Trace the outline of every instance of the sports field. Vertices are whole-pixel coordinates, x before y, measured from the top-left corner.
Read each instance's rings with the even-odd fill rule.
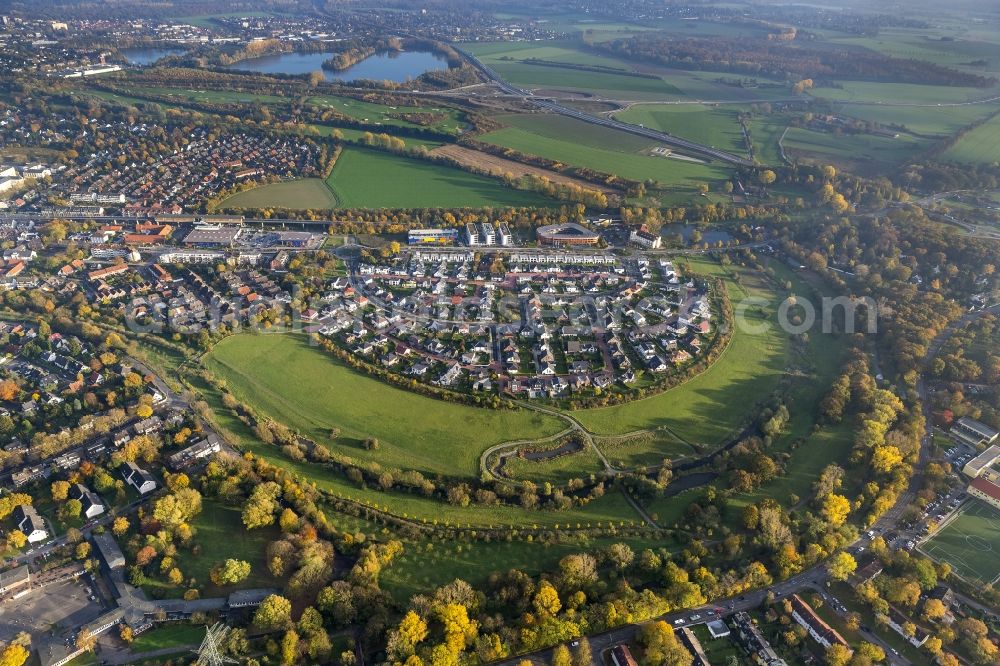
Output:
[[[644,138],[565,117],[548,114],[501,115],[498,119],[508,127],[485,135],[481,139],[487,142],[562,162],[567,165],[584,167],[638,181],[652,179],[664,186],[693,190],[697,184],[717,181],[726,177],[727,169],[720,165],[695,163],[649,154],[659,144]]]
[[[480,453],[491,445],[515,439],[545,437],[566,428],[560,420],[529,411],[496,411],[441,401],[391,386],[338,363],[330,355],[309,344],[303,337],[284,335],[236,335],[221,341],[204,360],[208,368],[226,380],[232,392],[264,413],[343,454],[362,459],[376,460],[392,467],[463,476],[476,475]],[[367,437],[379,438],[379,451],[366,451],[360,444]],[[331,427],[341,428],[341,437],[331,442],[329,437]]]
[[[442,207],[486,207],[490,206],[513,207],[555,205],[553,201],[532,193],[506,188],[493,179],[465,172],[456,168],[425,162],[402,156],[351,147],[343,150],[327,182],[342,207],[401,208]]]
[[[1000,511],[981,501],[972,499],[964,508],[959,516],[948,523],[919,548],[933,559],[948,563],[957,574],[971,583],[984,585],[997,582],[1000,577]]]
[[[336,197],[321,178],[307,178],[268,184],[238,193],[226,199],[219,206],[223,208],[269,208],[292,209],[329,209],[335,207],[337,203]]]
[[[746,146],[735,107],[721,107],[695,104],[685,105],[673,105],[639,104],[614,115],[618,120],[666,132],[740,155],[746,154]]]
[[[983,124],[969,132],[939,157],[943,160],[965,163],[992,163],[1000,160],[1000,115],[996,115]]]

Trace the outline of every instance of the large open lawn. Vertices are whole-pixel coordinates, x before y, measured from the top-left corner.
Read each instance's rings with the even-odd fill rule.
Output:
[[[563,422],[531,411],[495,411],[440,401],[397,388],[344,366],[300,336],[282,335],[237,335],[221,341],[205,359],[206,366],[228,382],[232,392],[264,413],[343,454],[377,460],[390,466],[427,472],[467,476],[476,474],[479,456],[486,447],[509,440],[549,436],[566,428]],[[378,451],[368,452],[359,443],[367,437],[377,437],[382,445]],[[332,427],[341,428],[341,437],[331,441],[328,436]]]
[[[992,163],[1000,160],[1000,115],[995,115],[990,120],[970,131],[940,156],[940,159],[965,163]]]
[[[737,109],[733,107],[718,107],[698,104],[684,105],[672,105],[640,104],[614,115],[619,120],[662,131],[741,155],[746,154],[746,146],[741,128],[737,117]]]
[[[336,206],[337,201],[330,189],[322,179],[316,178],[301,179],[268,184],[235,194],[221,203],[222,208],[268,208],[291,209],[329,209]]]
[[[503,115],[499,118],[507,127],[483,136],[484,141],[558,161],[568,165],[584,167],[638,181],[652,179],[664,186],[692,191],[698,183],[717,181],[726,177],[727,169],[720,165],[694,163],[648,154],[659,143],[644,138],[565,117],[548,114]]]
[[[964,508],[961,514],[923,544],[920,549],[933,559],[948,563],[954,572],[971,583],[979,585],[995,584],[1000,577],[1000,512],[984,502],[973,499]]]
[[[327,181],[342,207],[403,208],[436,207],[536,206],[556,203],[532,193],[506,188],[493,179],[465,172],[459,169],[377,151],[351,147],[344,149]]]

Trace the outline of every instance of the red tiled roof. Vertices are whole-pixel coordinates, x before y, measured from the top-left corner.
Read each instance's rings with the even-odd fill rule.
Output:
[[[1000,487],[984,478],[976,478],[971,481],[970,486],[978,490],[988,496],[996,500],[1000,501]]]

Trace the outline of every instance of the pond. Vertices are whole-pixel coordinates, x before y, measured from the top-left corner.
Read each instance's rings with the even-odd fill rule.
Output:
[[[130,64],[141,66],[148,66],[165,57],[184,53],[186,49],[176,48],[138,47],[122,49],[121,53]]]
[[[230,69],[270,74],[306,74],[316,71],[322,71],[327,81],[348,81],[364,79],[377,80],[386,80],[399,83],[415,78],[428,71],[447,69],[447,60],[441,55],[425,51],[396,51],[376,54],[344,70],[334,71],[321,69],[323,62],[331,57],[332,53],[289,53],[260,57],[241,61],[230,66]]]

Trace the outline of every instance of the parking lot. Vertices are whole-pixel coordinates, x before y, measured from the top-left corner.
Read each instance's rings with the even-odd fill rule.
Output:
[[[19,599],[10,601],[0,605],[0,640],[7,641],[22,632],[28,632],[37,639],[43,636],[60,636],[69,631],[98,617],[102,611],[101,604],[88,599],[87,586],[83,583],[70,580],[32,591]]]

